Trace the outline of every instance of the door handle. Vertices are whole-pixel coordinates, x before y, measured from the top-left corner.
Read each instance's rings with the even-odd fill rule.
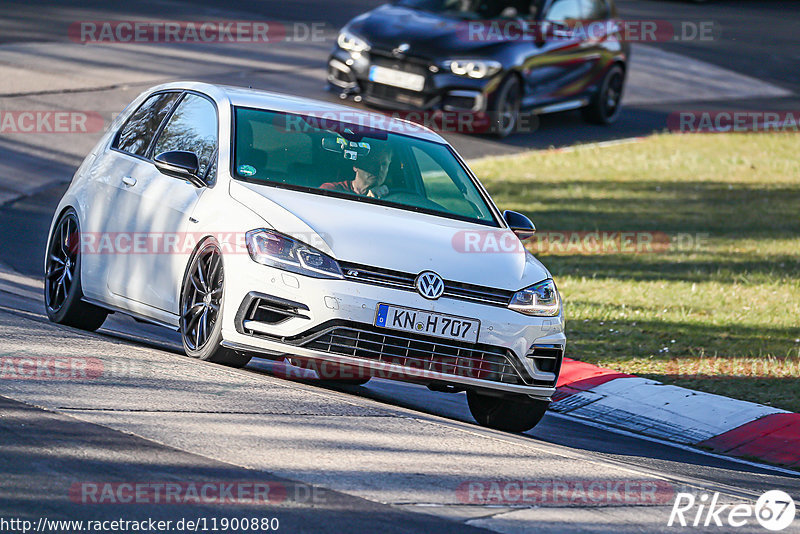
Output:
[[[129,186],[133,187],[132,186],[136,185],[137,181],[136,179],[130,176],[123,176],[122,181],[125,185]]]

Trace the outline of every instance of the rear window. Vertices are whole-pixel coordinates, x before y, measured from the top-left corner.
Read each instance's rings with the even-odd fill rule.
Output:
[[[490,206],[462,164],[447,145],[351,124],[297,115],[245,108],[235,108],[234,178],[251,182],[290,188],[352,200],[389,205],[393,207],[498,226]]]

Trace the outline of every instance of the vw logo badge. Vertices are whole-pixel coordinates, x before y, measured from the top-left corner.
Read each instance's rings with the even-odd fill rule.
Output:
[[[442,296],[445,288],[443,279],[436,273],[432,271],[424,271],[418,275],[415,281],[415,286],[420,295],[427,299],[435,300]]]

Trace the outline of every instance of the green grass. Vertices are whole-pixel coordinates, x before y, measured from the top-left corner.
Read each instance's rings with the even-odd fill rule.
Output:
[[[672,244],[655,253],[580,253],[580,249],[546,247],[542,241],[532,243],[538,256],[553,273],[564,298],[569,357],[674,384],[800,412],[800,150],[800,138],[791,134],[695,134],[691,135],[656,135],[640,142],[600,148],[588,146],[567,152],[547,151],[478,160],[471,164],[502,209],[522,211],[533,219],[541,235],[559,231],[626,231],[655,233]]]

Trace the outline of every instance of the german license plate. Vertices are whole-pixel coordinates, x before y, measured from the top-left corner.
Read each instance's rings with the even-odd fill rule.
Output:
[[[472,343],[477,343],[480,326],[480,320],[413,309],[381,303],[377,308],[374,326],[390,329],[421,334]]]
[[[379,66],[371,66],[369,73],[369,80],[374,82],[397,87],[413,91],[419,92],[423,90],[425,83],[425,77],[421,75],[392,69]]]

